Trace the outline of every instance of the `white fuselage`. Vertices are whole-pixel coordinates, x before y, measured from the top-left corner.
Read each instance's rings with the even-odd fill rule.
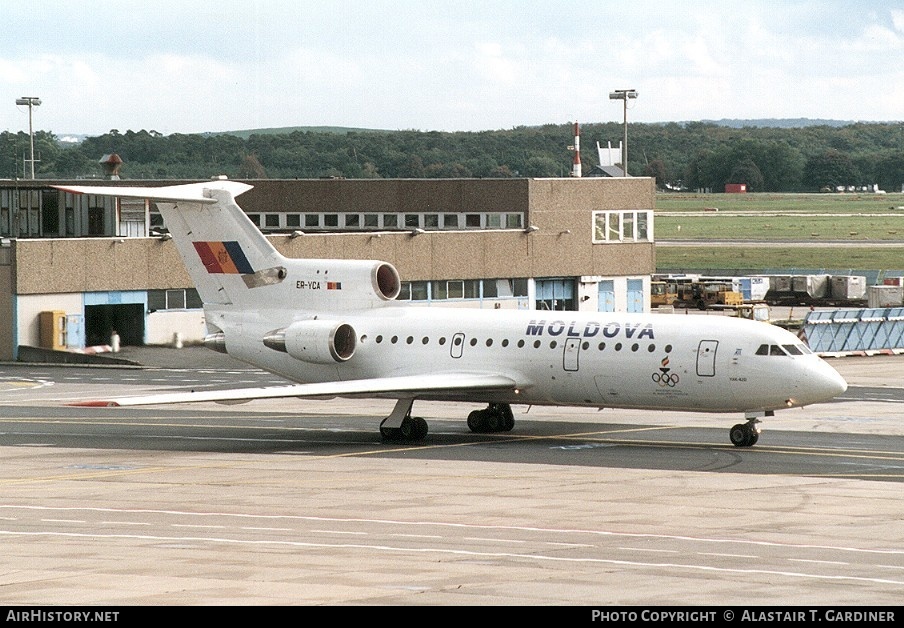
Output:
[[[108,401],[87,401],[84,405],[134,405],[196,401],[236,402],[258,398],[373,396],[398,399],[392,413],[381,422],[380,435],[391,440],[422,439],[428,434],[426,420],[409,415],[415,399],[465,400],[489,405],[468,415],[468,427],[477,433],[509,431],[514,425],[509,404],[537,404],[719,412],[744,412],[749,420],[730,429],[730,440],[737,446],[752,446],[758,439],[757,418],[781,409],[830,400],[848,387],[840,375],[789,332],[769,324],[720,316],[452,309],[397,303],[402,278],[392,265],[382,261],[284,257],[236,204],[235,197],[252,187],[240,182],[215,181],[158,188],[65,187],[66,192],[154,199],[204,305],[209,334],[204,344],[298,383],[285,386],[154,395]]]
[[[720,412],[759,412],[805,405],[830,398],[846,389],[845,381],[829,365],[808,350],[793,334],[770,324],[720,316],[523,311],[471,310],[389,305],[381,308],[347,312],[311,313],[271,310],[231,312],[229,308],[207,307],[208,321],[225,332],[226,348],[235,357],[300,383],[456,373],[504,375],[516,382],[518,390],[474,393],[425,393],[416,398],[527,404],[546,404]],[[265,346],[261,339],[275,328],[313,317],[350,325],[358,336],[354,354],[344,362],[311,363]]]

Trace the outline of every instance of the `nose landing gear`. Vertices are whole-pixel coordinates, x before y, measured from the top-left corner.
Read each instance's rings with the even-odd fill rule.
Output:
[[[761,422],[756,418],[751,418],[745,423],[736,425],[731,428],[729,434],[730,439],[733,445],[737,447],[752,447],[758,440],[761,429],[758,424]]]

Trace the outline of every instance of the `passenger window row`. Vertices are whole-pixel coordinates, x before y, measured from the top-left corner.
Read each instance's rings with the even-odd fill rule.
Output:
[[[386,338],[382,334],[375,337],[375,342],[379,344],[386,342],[393,344],[403,343],[409,345],[415,344],[415,337],[409,335],[403,339],[396,335]],[[609,344],[605,342],[600,342],[593,347],[600,351],[604,351],[608,347],[616,351],[621,351],[625,346],[620,342]],[[516,342],[515,347],[522,348],[529,346],[540,349],[546,343],[538,339],[531,342],[521,339]],[[558,340],[552,340],[548,344],[549,349],[555,349],[563,345]],[[461,346],[464,337],[457,336],[452,339],[455,346]],[[467,343],[474,348],[480,342],[477,338],[471,337]],[[640,343],[633,343],[630,347],[631,352],[638,352],[641,348]],[[656,345],[651,343],[645,346],[646,351],[652,353],[656,351]],[[581,350],[589,350],[592,346],[590,342],[582,341]],[[431,341],[430,337],[425,336],[420,339],[421,345],[428,345]],[[438,337],[437,345],[444,346],[447,342],[447,337]],[[483,342],[488,347],[492,347],[495,343],[494,339],[490,338]],[[508,347],[510,343],[509,339],[503,339],[498,343],[503,347]],[[673,348],[670,344],[664,347],[665,353],[670,353]],[[366,341],[366,335],[361,340]]]

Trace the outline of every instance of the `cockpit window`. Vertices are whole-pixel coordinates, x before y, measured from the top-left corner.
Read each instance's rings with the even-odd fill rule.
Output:
[[[778,345],[772,345],[764,344],[759,346],[755,353],[757,355],[782,356],[792,356],[812,354],[812,351],[805,345],[799,342],[798,344]]]

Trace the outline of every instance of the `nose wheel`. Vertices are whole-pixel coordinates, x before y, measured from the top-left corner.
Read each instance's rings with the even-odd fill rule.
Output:
[[[732,444],[738,447],[752,447],[758,440],[761,430],[758,424],[759,419],[750,419],[747,423],[737,424],[730,429],[729,436]]]

